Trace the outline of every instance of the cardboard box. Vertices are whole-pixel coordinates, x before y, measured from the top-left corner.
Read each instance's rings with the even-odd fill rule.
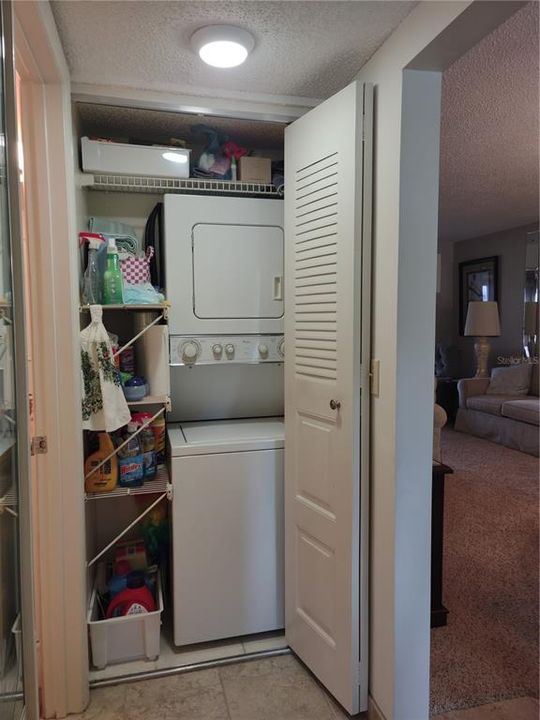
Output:
[[[247,182],[261,184],[271,184],[271,158],[249,157],[245,156],[240,158],[239,163],[239,180],[242,182]]]

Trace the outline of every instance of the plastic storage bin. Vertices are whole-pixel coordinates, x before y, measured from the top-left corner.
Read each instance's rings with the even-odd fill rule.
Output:
[[[178,178],[188,178],[190,173],[190,150],[176,147],[154,146],[144,146],[91,140],[87,137],[81,137],[82,167],[84,171],[122,175],[151,176]]]
[[[97,669],[102,669],[111,664],[145,658],[151,660],[158,659],[160,650],[160,637],[161,615],[163,611],[163,597],[160,573],[158,574],[156,595],[158,609],[151,613],[98,620],[99,612],[97,601],[97,588],[95,584],[92,594],[87,620],[89,629],[93,664]]]

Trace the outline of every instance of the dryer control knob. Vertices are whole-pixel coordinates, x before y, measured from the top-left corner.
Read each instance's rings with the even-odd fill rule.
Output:
[[[259,354],[262,358],[267,358],[269,353],[269,350],[268,345],[264,344],[259,344],[258,348]]]
[[[212,346],[212,350],[213,354],[216,359],[220,359],[223,353],[223,346],[219,343],[217,343]]]
[[[187,341],[182,345],[181,350],[182,358],[185,363],[190,364],[195,362],[199,356],[200,352],[200,347],[198,343],[194,341]]]
[[[235,351],[235,346],[230,343],[225,346],[225,352],[228,359],[232,359],[234,357]]]
[[[285,353],[285,341],[283,337],[279,342],[278,345],[277,349],[278,353],[281,357],[284,357]]]

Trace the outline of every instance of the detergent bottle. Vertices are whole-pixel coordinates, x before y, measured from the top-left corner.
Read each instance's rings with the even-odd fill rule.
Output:
[[[143,614],[155,611],[156,607],[154,599],[151,592],[146,585],[144,572],[140,571],[132,571],[127,577],[127,588],[117,593],[111,601],[107,609],[106,616],[107,618],[138,614]]]
[[[108,457],[114,450],[114,445],[109,433],[103,432],[98,434],[99,442],[99,449],[87,458],[85,464],[85,476],[88,476],[85,482],[85,490],[90,493],[111,491],[116,488],[118,479],[118,462],[115,454],[98,470],[90,475],[88,474]]]

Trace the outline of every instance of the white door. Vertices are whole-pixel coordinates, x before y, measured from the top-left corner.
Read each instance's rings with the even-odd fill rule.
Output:
[[[286,462],[285,469],[286,632],[288,644],[350,714],[367,709],[368,454],[370,271],[371,184],[371,141],[372,87],[354,83],[289,126],[285,135],[286,196],[285,200],[286,338],[285,385]]]

